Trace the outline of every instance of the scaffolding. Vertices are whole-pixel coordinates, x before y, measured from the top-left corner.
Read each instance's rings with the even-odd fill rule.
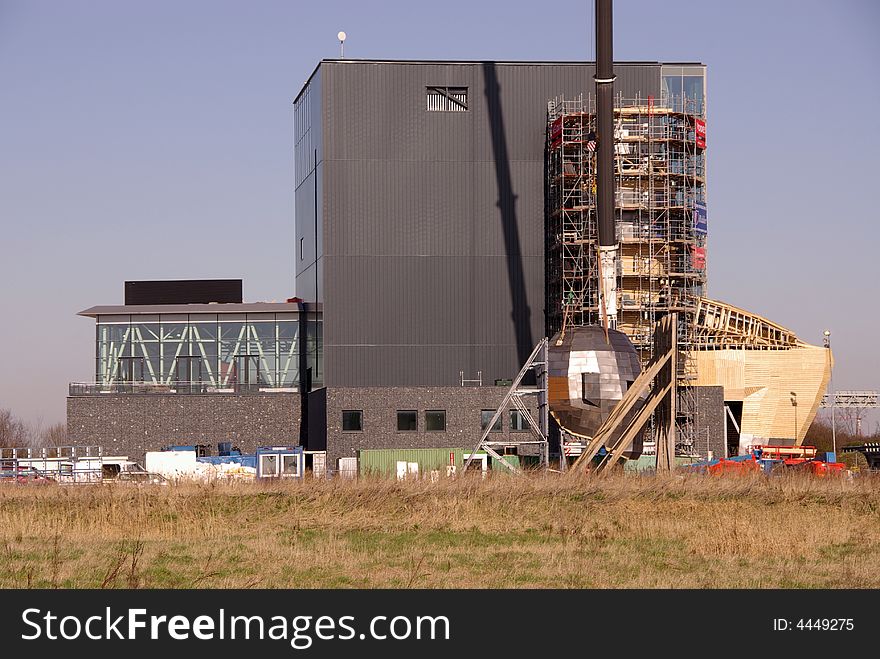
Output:
[[[615,223],[620,250],[617,278],[618,290],[618,329],[627,334],[639,353],[643,366],[654,356],[653,327],[664,315],[678,313],[677,341],[682,354],[678,362],[678,452],[692,453],[694,398],[690,384],[695,376],[693,360],[688,357],[696,338],[695,323],[699,301],[705,289],[706,271],[705,114],[702,104],[685,96],[625,98],[619,93],[614,102],[615,202]],[[596,99],[589,94],[573,98],[558,97],[548,103],[547,151],[547,335],[566,327],[599,323],[598,228],[596,209],[596,141]]]

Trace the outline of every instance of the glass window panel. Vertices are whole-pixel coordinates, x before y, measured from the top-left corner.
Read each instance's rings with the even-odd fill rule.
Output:
[[[682,93],[682,78],[678,75],[668,75],[663,77],[663,88],[666,96],[671,98],[680,97]]]
[[[275,341],[276,337],[276,326],[274,322],[251,322],[249,319],[249,339],[263,341],[268,340]]]
[[[195,338],[196,334],[203,341],[216,341],[218,333],[218,330],[216,322],[199,322],[197,323],[190,323],[190,330],[191,338]]]
[[[278,335],[279,339],[294,339],[298,336],[299,324],[297,321],[284,321],[278,323]]]
[[[299,371],[298,366],[292,363],[290,367],[286,369],[280,369],[278,373],[278,386],[283,387],[297,387],[299,384]]]
[[[238,371],[237,362],[234,356],[230,355],[226,355],[225,357],[221,357],[218,367],[218,386],[225,386],[233,384],[237,382],[237,377]]]
[[[278,368],[277,363],[277,356],[273,346],[262,346],[262,351],[258,349],[252,349],[249,354],[255,355],[255,359],[258,363],[259,370],[266,373],[266,382],[273,385],[276,373]]]
[[[117,345],[123,341],[128,339],[130,327],[128,324],[114,324],[112,325],[103,325],[99,327],[106,332],[107,341],[117,344]]]
[[[273,454],[260,456],[261,466],[261,475],[272,477],[278,475],[278,456]]]
[[[246,341],[247,337],[245,333],[243,333],[245,326],[244,322],[222,322],[219,324],[220,330],[220,336],[221,342],[233,343],[239,340]]]
[[[509,422],[510,430],[518,432],[528,430],[528,423],[523,413],[519,410],[513,409],[509,411]]]
[[[187,323],[174,323],[162,322],[162,341],[180,341],[186,339],[187,329]]]
[[[427,431],[446,431],[446,410],[430,410],[425,412],[425,425]]]
[[[322,346],[323,323],[319,320],[312,320],[310,319],[307,325],[306,349],[309,353],[316,352]]]
[[[219,356],[221,362],[230,362],[234,361],[236,355],[239,354],[246,353],[246,346],[239,346],[237,350],[234,344],[221,343],[219,347]]]
[[[495,414],[495,410],[481,410],[481,430],[485,431],[491,421],[494,414]],[[490,432],[502,432],[502,417],[500,414]]]
[[[278,370],[279,386],[289,387],[294,386],[298,383],[299,362],[299,356],[297,352],[297,342],[292,339],[285,339],[278,342]]]
[[[97,381],[98,381],[104,384],[110,384],[113,380],[113,366],[116,360],[112,360],[104,356],[97,358]]]
[[[212,365],[212,369],[216,371],[216,364],[218,356],[216,344],[195,344],[192,351],[191,355],[200,357]]]
[[[121,357],[118,362],[117,379],[124,382],[142,382],[144,379],[143,359],[134,357]]]
[[[208,323],[204,323],[190,326],[190,354],[194,356],[201,356],[210,367],[210,372],[212,375],[216,374],[216,367],[218,352],[218,345],[216,337],[216,325]]]
[[[161,345],[164,356],[178,357],[185,356],[189,356],[189,344],[186,342],[182,342],[165,341]]]
[[[160,344],[156,342],[150,343],[141,343],[136,346],[137,357],[143,358],[144,362],[144,379],[150,381],[158,381],[161,371]]]
[[[160,374],[160,379],[164,381],[171,381],[176,379],[176,366],[177,356],[172,352],[163,354],[161,362],[162,366]],[[169,346],[164,346],[162,347],[166,348]]]
[[[348,432],[361,432],[363,429],[363,410],[342,410],[342,430]]]
[[[272,356],[276,355],[276,342],[272,340],[267,340],[263,341],[251,341],[243,345],[249,354]]]
[[[281,455],[281,473],[285,475],[297,475],[299,472],[299,455]]]
[[[418,422],[418,416],[416,410],[397,410],[397,431],[417,431]]]
[[[703,110],[702,106],[704,96],[703,92],[704,80],[703,76],[684,76],[682,79],[682,92],[689,101],[696,101],[696,106],[684,108],[688,111],[701,114]]]
[[[160,339],[160,327],[158,323],[137,323],[132,326],[133,339],[137,341],[146,342],[158,342]]]
[[[280,356],[285,357],[289,356],[295,359],[297,358],[297,342],[293,339],[281,339],[278,344],[278,352]]]

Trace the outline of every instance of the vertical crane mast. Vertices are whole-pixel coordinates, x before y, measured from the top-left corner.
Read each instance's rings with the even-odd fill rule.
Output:
[[[597,139],[598,145],[597,190],[598,234],[599,239],[600,315],[605,326],[614,329],[617,325],[617,274],[618,246],[614,216],[615,205],[614,176],[613,84],[616,77],[613,72],[612,13],[612,0],[596,0],[596,73],[594,77],[597,95]]]

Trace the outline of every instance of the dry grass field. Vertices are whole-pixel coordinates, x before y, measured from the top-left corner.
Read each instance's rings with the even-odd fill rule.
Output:
[[[376,587],[407,588],[487,587],[522,588],[544,587],[843,588],[880,587],[880,479],[716,478],[700,476],[656,478],[617,475],[609,478],[509,477],[438,482],[314,481],[287,485],[229,484],[138,487],[134,486],[69,487],[9,486],[0,487],[0,586],[81,588]]]

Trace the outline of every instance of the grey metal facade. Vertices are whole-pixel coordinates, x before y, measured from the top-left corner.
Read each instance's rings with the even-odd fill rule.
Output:
[[[592,91],[593,64],[584,63],[409,62],[322,60],[295,101],[296,215],[296,295],[323,303],[325,382],[329,387],[454,385],[481,372],[483,383],[514,376],[545,331],[544,226],[544,175],[547,101],[560,95],[573,96]],[[624,63],[616,65],[616,90],[627,96],[661,94],[660,63]],[[429,111],[426,106],[427,87],[467,87],[467,110],[458,112]]]

